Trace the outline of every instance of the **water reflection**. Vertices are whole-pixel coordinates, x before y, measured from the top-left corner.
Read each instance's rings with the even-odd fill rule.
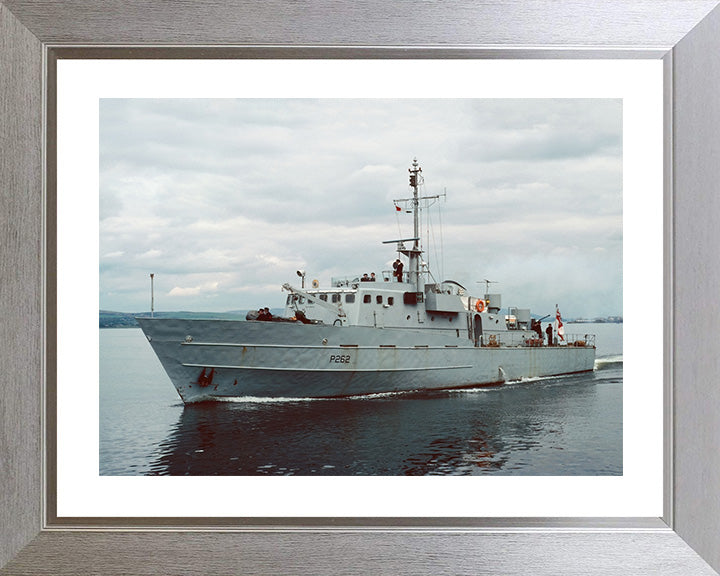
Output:
[[[587,422],[598,420],[597,389],[595,378],[584,376],[584,380],[560,379],[459,393],[406,394],[384,398],[319,400],[272,402],[236,402],[197,404],[185,407],[167,438],[159,445],[150,468],[150,474],[175,475],[406,475],[516,473],[572,474],[574,469],[558,466],[558,455],[563,451],[573,452],[573,444],[587,442]],[[554,463],[542,464],[550,454]]]

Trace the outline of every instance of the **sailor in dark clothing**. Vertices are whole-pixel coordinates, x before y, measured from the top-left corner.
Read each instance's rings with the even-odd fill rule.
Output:
[[[397,279],[398,282],[402,282],[403,274],[403,268],[404,266],[400,259],[396,259],[396,260],[393,264],[394,273],[393,274]]]
[[[269,310],[270,309],[266,307],[264,308],[260,308],[258,312],[258,314],[256,320],[261,321],[269,321],[273,319],[272,315]]]
[[[541,340],[543,337],[542,331],[541,324],[538,320],[532,318],[531,323],[531,329],[535,331],[538,335],[538,336]]]
[[[547,346],[552,346],[553,344],[553,331],[552,324],[548,324],[546,331],[548,342]]]

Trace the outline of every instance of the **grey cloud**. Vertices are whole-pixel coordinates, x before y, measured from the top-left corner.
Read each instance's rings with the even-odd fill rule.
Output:
[[[425,194],[441,194],[447,188],[447,198],[433,207],[433,222],[443,222],[444,269],[470,283],[487,274],[503,281],[503,289],[542,303],[563,294],[584,315],[621,313],[622,229],[622,108],[617,100],[119,100],[101,101],[101,254],[123,254],[101,260],[101,307],[128,310],[146,308],[147,274],[154,270],[169,307],[227,309],[274,305],[283,300],[278,287],[301,266],[325,283],[333,276],[378,271],[394,258],[392,248],[379,243],[411,230],[408,216],[395,211],[391,200],[408,196],[407,166],[417,155],[426,178]],[[549,288],[548,276],[566,275],[565,287]],[[437,249],[426,254],[434,262]]]

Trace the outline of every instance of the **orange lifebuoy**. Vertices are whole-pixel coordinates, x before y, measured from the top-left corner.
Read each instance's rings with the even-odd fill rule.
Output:
[[[485,308],[485,304],[484,300],[477,300],[475,306],[477,311],[481,313],[483,312]]]

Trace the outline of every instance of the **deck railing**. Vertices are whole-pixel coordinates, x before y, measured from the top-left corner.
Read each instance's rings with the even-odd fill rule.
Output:
[[[483,347],[539,347],[543,346],[547,347],[547,343],[546,339],[542,339],[538,336],[528,338],[526,334],[509,331],[510,332],[487,332],[481,336],[481,342]],[[560,340],[556,334],[553,334],[554,341],[553,347],[595,347],[595,334],[564,334],[564,340]]]

